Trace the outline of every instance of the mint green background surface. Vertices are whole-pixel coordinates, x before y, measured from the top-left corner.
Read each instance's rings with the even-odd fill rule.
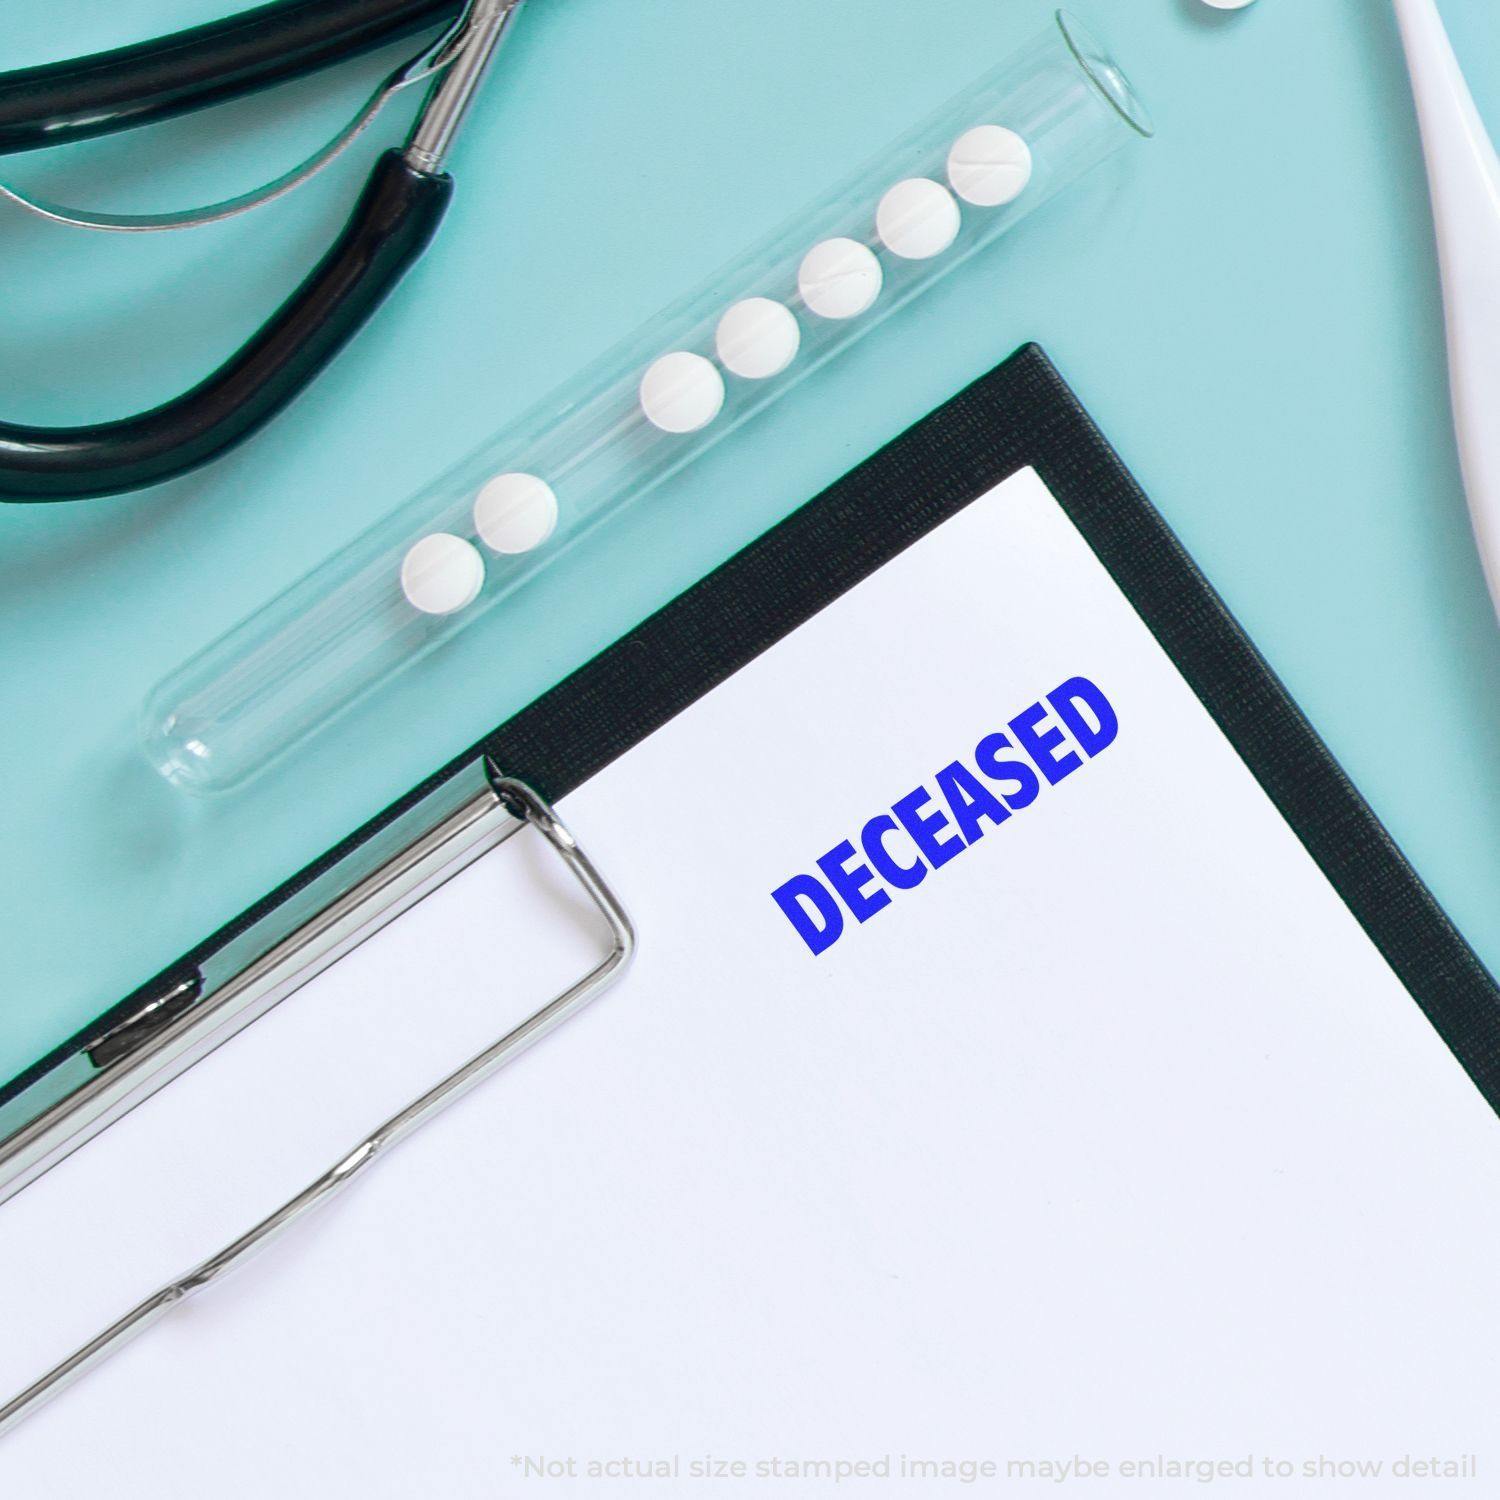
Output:
[[[1153,108],[1160,131],[800,389],[786,410],[734,437],[690,484],[643,508],[360,725],[229,801],[195,803],[158,782],[134,749],[137,706],[156,679],[763,233],[1044,24],[1049,0],[721,0],[533,0],[455,156],[459,193],[438,241],[392,302],[319,384],[265,435],[205,472],[150,492],[76,507],[0,507],[0,1079],[14,1072],[1027,338],[1041,340],[1482,956],[1500,967],[1500,640],[1473,556],[1450,433],[1431,231],[1410,101],[1385,0],[1271,0],[1225,15],[1190,0],[1075,0],[1079,13],[1107,36]],[[392,126],[312,189],[243,221],[175,237],[95,237],[38,224],[0,205],[0,380],[5,418],[46,422],[97,420],[167,398],[228,353],[314,261]],[[112,207],[176,206],[251,185],[295,160],[353,106],[383,64],[366,59],[278,93],[112,140],[0,163],[4,175],[57,197]],[[213,17],[223,0],[8,0],[0,66],[41,62]],[[1500,10],[1479,0],[1444,0],[1482,107],[1500,125]],[[759,788],[725,789],[750,817]]]

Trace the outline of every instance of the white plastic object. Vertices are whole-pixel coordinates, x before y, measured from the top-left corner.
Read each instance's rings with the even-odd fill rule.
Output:
[[[978,207],[993,208],[1012,202],[1026,189],[1032,174],[1032,160],[1029,145],[1016,131],[1001,125],[983,124],[964,132],[953,145],[946,164],[948,179],[954,190],[965,202]]]
[[[771,378],[785,370],[796,356],[801,343],[801,331],[795,315],[784,304],[765,297],[751,297],[737,302],[726,311],[715,331],[715,349],[720,362],[735,375],[754,380]]]
[[[850,237],[838,236],[818,242],[804,257],[799,268],[797,282],[799,295],[810,311],[825,319],[842,320],[857,317],[872,307],[883,285],[883,274],[880,262],[869,247]]]
[[[450,533],[438,532],[423,536],[407,550],[400,567],[400,584],[405,597],[416,610],[429,615],[447,615],[465,608],[477,597],[484,580],[484,562],[470,541]]]
[[[1434,0],[1394,0],[1420,122],[1436,230],[1446,319],[1451,394],[1462,469],[1475,537],[1492,600],[1500,614],[1500,161],[1466,83]]]
[[[1042,34],[889,145],[858,171],[524,415],[501,426],[485,443],[159,683],[143,707],[141,731],[146,754],[163,777],[184,790],[214,794],[239,787],[408,673],[457,633],[504,626],[503,602],[566,557],[574,546],[649,496],[774,403],[1128,142],[1152,134],[1144,107],[1115,63],[1075,20],[1060,11]],[[954,144],[978,125],[1012,129],[1029,147],[1032,171],[1023,191],[1004,205],[961,212],[957,236],[945,252],[920,260],[894,255],[876,233],[876,207],[891,185],[915,177],[944,181]],[[401,582],[405,560],[419,540],[439,532],[471,547],[478,595],[444,615],[414,607]],[[783,308],[798,333],[794,357],[777,369],[786,342],[720,343],[720,331],[735,308],[766,303]],[[525,534],[510,504],[513,474],[545,486],[556,513],[551,531],[522,552],[509,551]],[[681,355],[665,368],[690,371],[681,405],[644,378],[663,356]],[[857,274],[849,281],[827,278],[826,256],[848,257]],[[514,651],[531,649],[531,641],[499,638]],[[811,251],[815,276],[798,288]],[[787,321],[761,307],[769,328]]]
[[[876,216],[877,232],[881,241],[892,253],[905,259],[922,260],[941,254],[955,242],[961,226],[961,211],[952,194],[942,184],[925,177],[914,177],[895,184],[881,199]]]
[[[558,517],[558,502],[552,488],[535,475],[515,471],[499,474],[484,484],[475,500],[474,523],[478,536],[489,549],[502,555],[519,555],[540,546],[553,533]]]

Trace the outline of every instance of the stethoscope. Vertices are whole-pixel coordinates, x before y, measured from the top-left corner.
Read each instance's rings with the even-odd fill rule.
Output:
[[[67,226],[114,232],[164,231],[216,222],[274,200],[308,180],[343,152],[396,94],[426,83],[429,92],[404,145],[381,154],[342,232],[312,272],[256,333],[216,371],[180,396],[135,416],[73,428],[0,423],[0,500],[25,503],[79,500],[153,485],[204,464],[256,431],[290,402],[361,327],[431,240],[451,196],[454,183],[443,167],[457,132],[522,0],[274,0],[219,22],[97,55],[0,75],[0,154],[68,143],[157,121],[291,79],[413,32],[448,23],[442,35],[385,79],[347,126],[308,160],[257,190],[199,208],[157,215],[98,213],[68,208],[0,184],[0,197],[34,214]]]

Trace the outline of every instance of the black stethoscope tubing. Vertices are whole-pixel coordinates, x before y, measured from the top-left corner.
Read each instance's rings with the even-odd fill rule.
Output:
[[[270,319],[214,373],[179,397],[135,416],[65,429],[0,422],[0,502],[54,502],[88,498],[152,485],[195,468],[251,434],[284,407],[356,332],[429,242],[452,195],[452,178],[395,149],[381,155],[344,229],[324,257]],[[265,88],[456,17],[461,0],[276,0],[221,21],[93,56],[0,74],[0,153],[12,153],[76,141],[152,122]]]

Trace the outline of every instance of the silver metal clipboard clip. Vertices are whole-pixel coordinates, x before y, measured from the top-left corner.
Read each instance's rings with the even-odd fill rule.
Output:
[[[0,1436],[181,1302],[204,1290],[316,1208],[336,1197],[384,1154],[588,1004],[623,974],[634,953],[635,932],[623,905],[551,806],[526,784],[502,774],[487,758],[485,764],[492,807],[537,830],[557,853],[606,921],[611,942],[607,955],[584,976],[378,1126],[313,1182],[222,1249],[151,1294],[0,1408]],[[454,817],[473,816],[472,803]]]

